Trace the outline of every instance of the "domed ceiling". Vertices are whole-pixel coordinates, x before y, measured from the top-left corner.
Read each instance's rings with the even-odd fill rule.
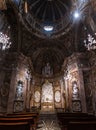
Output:
[[[11,51],[16,51],[21,52],[25,55],[31,58],[32,63],[35,74],[42,75],[42,71],[48,62],[53,71],[53,74],[56,75],[60,73],[65,59],[72,54],[72,53],[81,51],[85,51],[84,45],[82,41],[84,37],[83,33],[84,31],[84,24],[83,24],[79,22],[77,30],[77,25],[75,23],[73,27],[73,21],[71,13],[70,15],[70,11],[72,8],[72,4],[71,0],[27,0],[27,6],[25,6],[26,0],[14,0],[14,4],[13,2],[9,5],[8,6],[7,11],[5,11],[9,21],[12,25],[14,32],[12,32],[14,44],[12,46]],[[53,27],[53,30],[49,31],[44,30],[44,26],[50,27],[48,26]],[[14,50],[14,45],[16,49],[17,50]],[[14,15],[13,10],[13,8],[15,13]]]
[[[46,23],[46,21],[50,23],[54,22],[52,21],[57,21],[64,17],[64,16],[69,9],[70,9],[71,5],[71,0],[66,0],[68,1],[64,0],[35,0],[31,1],[33,0],[28,0],[28,4],[30,12],[31,13],[33,14],[35,18],[42,21]]]
[[[28,0],[24,2],[20,2],[19,9],[20,13],[20,17],[23,22],[23,23],[29,31],[33,33],[37,36],[41,38],[56,38],[60,36],[65,34],[69,29],[67,28],[70,28],[72,23],[72,18],[70,14],[71,6],[72,8],[71,0],[39,0]]]

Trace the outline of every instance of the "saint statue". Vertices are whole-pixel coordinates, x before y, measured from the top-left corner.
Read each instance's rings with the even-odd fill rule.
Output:
[[[73,82],[72,91],[72,98],[75,99],[79,99],[79,88],[78,90],[77,82]]]
[[[49,63],[49,61],[44,68],[43,67],[42,74],[45,76],[51,76],[53,73],[53,71]]]
[[[18,84],[16,88],[16,100],[22,100],[23,98],[23,82],[22,81],[18,81]]]

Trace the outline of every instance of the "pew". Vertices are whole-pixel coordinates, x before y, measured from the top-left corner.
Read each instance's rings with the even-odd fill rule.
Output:
[[[77,121],[73,122],[69,122],[68,129],[69,130],[96,130],[96,121]]]
[[[13,114],[8,114],[0,115],[0,130],[6,130],[11,129],[9,130],[13,129],[12,130],[14,129],[15,130],[15,129],[22,130],[20,129],[25,130],[25,129],[28,130],[36,130],[38,120],[39,114],[40,113],[11,113]]]
[[[15,123],[11,122],[6,122],[8,123],[3,122],[1,123],[0,124],[0,130],[9,130],[7,129],[12,130],[22,130],[20,129],[25,130],[30,130],[30,124],[29,126],[28,122],[13,122]]]
[[[91,129],[94,130],[94,129],[92,129],[91,127],[95,127],[95,130],[96,130],[95,123],[96,122],[96,117],[94,115],[88,115],[87,113],[62,113],[62,112],[57,113],[57,118],[58,118],[59,124],[61,128],[61,130],[73,130],[73,128],[78,128],[79,127],[80,128],[80,126],[82,126],[80,130],[83,130],[83,127],[84,127],[84,130],[85,130],[85,128],[87,128],[87,123],[89,123],[90,124],[88,128],[91,128],[86,130],[91,130]],[[75,122],[81,122],[81,124]],[[85,122],[85,124],[82,123]],[[77,129],[74,129],[74,130],[77,130]],[[74,122],[73,124],[72,122]],[[91,124],[89,122],[91,122]],[[94,122],[93,124],[92,122]],[[78,126],[78,127],[75,126]],[[88,122],[86,123],[86,122]],[[69,127],[69,126],[71,126]],[[76,123],[76,124],[75,123]],[[78,124],[78,125],[77,125]],[[78,130],[79,130],[79,129]]]

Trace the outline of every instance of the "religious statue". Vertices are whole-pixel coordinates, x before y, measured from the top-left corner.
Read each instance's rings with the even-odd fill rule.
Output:
[[[42,74],[45,76],[51,76],[53,73],[53,71],[49,63],[50,62],[46,63],[46,65],[42,70]]]
[[[77,99],[79,99],[79,90],[77,84],[78,83],[74,81],[72,85],[72,98],[76,100]]]
[[[22,100],[23,98],[23,82],[22,81],[18,81],[18,84],[16,88],[16,100]]]

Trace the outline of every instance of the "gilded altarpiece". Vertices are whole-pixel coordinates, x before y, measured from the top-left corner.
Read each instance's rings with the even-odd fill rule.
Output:
[[[63,80],[62,83],[59,77],[58,79],[54,80],[50,80],[44,79],[42,84],[42,82],[39,82],[42,80],[38,79],[40,80],[36,79],[38,80],[35,79],[36,82],[35,83],[33,87],[32,85],[32,96],[30,100],[30,102],[31,106],[30,106],[32,109],[37,108],[42,111],[53,111],[57,110],[59,111],[63,110],[64,113],[65,109],[66,104],[65,106],[66,103],[64,102],[66,102],[65,97],[64,82]]]
[[[41,94],[42,92],[41,97],[41,110],[44,111],[51,111],[52,110],[53,112],[54,108],[54,95],[52,82],[51,84],[49,81],[45,81],[45,82],[42,86],[42,90]]]

